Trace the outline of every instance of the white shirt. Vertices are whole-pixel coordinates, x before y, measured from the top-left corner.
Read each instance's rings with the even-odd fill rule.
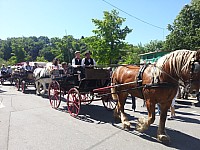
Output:
[[[83,58],[81,64],[83,66],[85,66],[85,59],[87,58]],[[94,65],[95,67],[96,63],[94,59],[93,60]],[[90,62],[90,58],[88,61]]]

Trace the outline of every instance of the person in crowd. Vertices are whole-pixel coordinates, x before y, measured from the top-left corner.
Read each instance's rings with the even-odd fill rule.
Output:
[[[67,74],[68,72],[68,66],[66,62],[62,62],[61,64],[64,71],[64,74]]]
[[[75,58],[72,59],[72,65],[73,67],[77,67],[81,66],[81,64],[82,60],[80,55],[80,51],[75,51]]]
[[[11,66],[8,66],[7,68],[7,72],[8,74],[12,74],[12,70]]]
[[[175,114],[175,99],[177,98],[179,91],[178,91],[176,95],[172,101],[170,108],[171,113],[169,118],[167,119],[170,120],[174,119],[176,115]]]
[[[136,106],[136,98],[133,96],[131,96],[132,102],[132,108],[135,112]]]
[[[159,117],[160,113],[160,104],[158,102],[156,105],[157,110],[156,115],[158,115]]]
[[[54,58],[52,62],[52,65],[50,71],[50,73],[54,79],[56,77],[62,77],[60,76],[64,75],[64,71],[60,63],[58,62],[60,62],[58,58]]]
[[[90,51],[86,51],[85,56],[86,57],[82,59],[81,65],[86,67],[95,66],[96,64],[95,60],[92,58],[91,57],[91,52]]]
[[[34,69],[30,66],[29,61],[27,61],[24,67],[24,70],[29,72],[34,70],[31,69]]]
[[[1,71],[2,72],[6,72],[7,68],[6,69],[5,64],[2,64]]]
[[[59,60],[58,58],[54,58],[52,62],[52,70],[56,69],[60,69]]]
[[[35,62],[33,68],[33,72],[37,67],[38,69],[38,64]]]

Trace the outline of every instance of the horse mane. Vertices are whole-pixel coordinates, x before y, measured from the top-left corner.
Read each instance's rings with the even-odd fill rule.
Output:
[[[158,60],[156,65],[159,69],[157,70],[159,70],[159,74],[163,71],[161,70],[165,70],[165,67],[168,63],[169,67],[170,73],[174,72],[179,76],[181,72],[187,73],[187,72],[189,69],[190,63],[193,57],[194,58],[196,55],[196,51],[186,50],[178,50],[174,51],[170,53],[165,55],[159,59]]]

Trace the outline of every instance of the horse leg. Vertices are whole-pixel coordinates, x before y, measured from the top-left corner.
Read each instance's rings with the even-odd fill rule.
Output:
[[[46,83],[44,82],[42,82],[43,90],[43,92],[41,93],[45,94],[46,90]]]
[[[39,91],[39,82],[37,80],[35,83],[36,90],[36,94],[39,95],[40,94]]]
[[[167,116],[167,113],[171,105],[171,100],[170,102],[164,103],[163,102],[160,106],[161,111],[159,125],[157,132],[157,137],[158,141],[160,141],[164,143],[166,143],[170,142],[170,138],[167,134],[165,130],[165,124]]]
[[[114,87],[110,89],[112,90],[111,91],[113,100],[117,101],[117,105],[115,109],[113,114],[115,121],[119,121],[120,119],[120,110],[119,112],[120,108],[119,110],[120,106],[119,99],[117,92],[116,94],[116,88]],[[111,83],[112,86],[116,84],[115,83]]]
[[[41,89],[40,94],[44,95],[46,91],[46,89],[45,80],[41,79],[40,82],[39,87],[39,91],[42,86],[42,91]]]
[[[122,92],[124,93],[121,93],[118,95],[119,99],[118,104],[118,111],[120,115],[121,121],[123,125],[123,128],[125,128],[129,129],[130,127],[130,122],[129,122],[127,117],[124,112],[124,107],[128,94],[129,93]]]
[[[143,132],[149,128],[150,124],[152,124],[155,120],[155,103],[151,102],[151,100],[149,99],[146,100],[146,105],[148,112],[148,119],[146,119],[143,117],[138,119],[138,122],[136,126],[136,130],[140,131],[138,132]]]

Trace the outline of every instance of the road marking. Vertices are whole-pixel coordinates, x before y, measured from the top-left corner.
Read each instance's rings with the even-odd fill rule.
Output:
[[[0,104],[0,108],[4,108],[5,107],[1,101]]]
[[[2,102],[3,100],[2,96],[1,98],[0,96],[0,108],[4,108],[5,107]]]

